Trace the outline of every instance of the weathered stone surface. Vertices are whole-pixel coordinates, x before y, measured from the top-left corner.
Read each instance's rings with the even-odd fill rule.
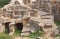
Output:
[[[0,32],[3,32],[4,29],[2,28],[4,28],[2,24],[0,22]]]
[[[30,31],[33,32],[37,31],[35,30],[40,30],[42,26],[44,33],[45,31],[44,36],[45,38],[43,39],[53,39],[53,37],[50,37],[50,35],[52,32],[53,31],[57,28],[55,24],[54,23],[54,17],[51,12],[51,6],[49,2],[48,4],[50,5],[45,4],[46,3],[45,0],[42,2],[44,2],[42,6],[44,6],[44,9],[43,7],[41,12],[39,6],[40,8],[40,0],[35,1],[31,2],[33,1],[30,2],[29,0],[24,0],[26,4],[23,3],[23,5],[21,5],[20,1],[19,1],[17,0],[13,1],[11,2],[13,3],[10,3],[2,8],[3,12],[2,11],[3,15],[0,17],[2,22],[1,21],[1,25],[2,23],[10,22],[14,22],[15,24],[9,26],[8,26],[11,33],[8,35],[13,35],[14,31],[14,27],[18,28],[19,30],[19,28],[21,25],[18,25],[19,27],[17,27],[14,25],[18,23],[22,23],[23,27],[23,30],[21,27],[22,31],[21,35],[22,35],[26,36],[30,34]],[[25,37],[22,39],[30,39],[26,37]],[[46,9],[47,7],[47,11],[50,11],[48,12],[46,12]],[[15,38],[18,39],[20,38],[21,39],[20,37]],[[21,1],[22,3],[24,1],[21,0]],[[45,6],[47,5],[48,7]],[[39,5],[38,3],[39,1]],[[27,5],[27,3],[28,3],[28,4]],[[36,5],[36,3],[37,3],[37,4]],[[37,6],[37,7],[36,8],[36,6]],[[14,19],[14,20],[13,21],[13,19]],[[42,25],[41,26],[41,24],[42,24]],[[51,25],[51,26],[50,27],[50,25]],[[1,29],[1,26],[0,27]],[[3,28],[2,27],[2,29],[3,29]]]
[[[14,23],[15,25],[14,21],[12,24],[11,22],[9,26],[10,28],[9,27],[10,31],[9,35],[13,35],[15,31],[14,28]]]
[[[25,31],[21,33],[21,36],[29,36],[31,32],[29,31]]]

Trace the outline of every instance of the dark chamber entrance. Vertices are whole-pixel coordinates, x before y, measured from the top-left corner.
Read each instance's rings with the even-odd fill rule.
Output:
[[[9,26],[9,24],[12,22],[6,22],[5,25],[5,33],[9,34],[10,33]]]
[[[23,28],[23,23],[16,23],[15,26],[15,32],[20,33],[21,33],[21,32]]]

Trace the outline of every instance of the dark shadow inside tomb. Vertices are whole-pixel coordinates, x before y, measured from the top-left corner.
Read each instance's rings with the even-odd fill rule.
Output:
[[[12,22],[6,22],[5,25],[5,33],[9,34],[10,33],[9,26],[9,24]]]
[[[21,33],[23,28],[23,23],[16,23],[15,26],[15,32],[17,33]]]

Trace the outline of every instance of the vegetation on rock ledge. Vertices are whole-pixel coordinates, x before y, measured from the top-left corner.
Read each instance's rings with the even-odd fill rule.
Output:
[[[5,5],[10,4],[8,3],[12,0],[0,0],[0,8],[4,6]]]

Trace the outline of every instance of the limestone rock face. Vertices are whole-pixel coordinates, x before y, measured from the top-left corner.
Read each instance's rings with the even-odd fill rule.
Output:
[[[22,31],[21,35],[25,35],[26,36],[29,35],[31,32],[35,32],[37,30],[43,29],[44,33],[44,37],[48,39],[52,39],[53,37],[51,37],[52,32],[53,33],[53,31],[57,28],[56,25],[54,24],[54,16],[52,15],[52,13],[51,13],[51,6],[49,7],[49,12],[44,11],[40,10],[40,8],[39,8],[40,6],[38,5],[38,2],[36,0],[34,0],[33,1],[31,0],[31,3],[30,0],[27,0],[25,1],[25,0],[23,0],[23,1],[21,0],[21,1],[16,0],[11,2],[11,3],[3,7],[2,10],[3,10],[3,15],[2,16],[0,16],[0,22],[1,22],[1,24],[3,24],[5,26],[6,29],[5,23],[10,23],[10,24],[8,24],[8,26],[7,26],[8,28],[7,28],[7,31],[9,29],[9,35],[13,35],[16,29],[17,29],[18,31]],[[38,8],[36,8],[36,5]],[[2,25],[0,27],[1,28]],[[23,1],[24,1],[24,2]],[[45,6],[46,7],[46,6]],[[44,8],[45,9],[45,8]],[[7,25],[7,24],[6,24]],[[49,37],[49,38],[48,38]]]
[[[40,27],[37,21],[31,20],[30,21],[30,25],[31,31],[41,30],[40,29]]]

